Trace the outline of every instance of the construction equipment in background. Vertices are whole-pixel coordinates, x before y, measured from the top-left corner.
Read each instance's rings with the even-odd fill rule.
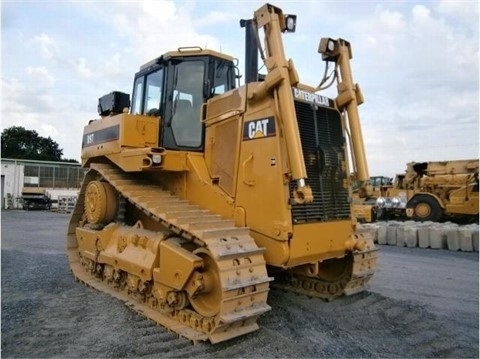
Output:
[[[366,198],[373,197],[378,197],[381,193],[382,189],[387,186],[391,186],[393,182],[393,178],[384,176],[371,176],[367,182],[362,183],[359,181],[352,181],[352,191],[357,197],[361,198],[368,197]]]
[[[479,181],[478,177],[479,167],[478,158],[468,160],[439,161],[425,162],[413,162],[407,163],[407,168],[404,174],[396,175],[394,182],[391,186],[384,186],[376,200],[377,213],[382,220],[393,216],[399,218],[410,218],[416,221],[432,221],[437,222],[442,220],[467,221],[478,221],[479,209]]]
[[[71,269],[79,280],[126,301],[145,316],[193,341],[206,340],[217,343],[258,329],[257,318],[270,309],[267,300],[270,282],[284,289],[329,300],[342,295],[350,295],[363,290],[376,269],[377,252],[371,236],[356,232],[356,222],[351,213],[349,172],[355,172],[358,180],[365,181],[369,179],[357,105],[364,102],[359,86],[353,82],[350,66],[352,51],[349,42],[342,39],[321,38],[318,51],[325,64],[325,75],[317,88],[301,83],[292,61],[285,58],[281,33],[295,31],[296,16],[284,14],[280,8],[266,4],[254,12],[253,19],[240,21],[246,32],[245,84],[237,87],[238,70],[232,57],[215,51],[191,47],[167,53],[142,66],[135,76],[131,107],[129,95],[116,91],[99,99],[100,119],[89,122],[84,130],[82,146],[82,165],[89,168],[79,194],[68,229],[68,253]],[[337,84],[338,96],[332,99],[317,93],[333,84]],[[258,74],[259,54],[267,73]],[[262,47],[258,31],[263,28],[265,35]]]
[[[23,187],[20,198],[22,205],[23,210],[51,210],[52,201],[48,192],[45,188],[41,187]]]
[[[391,188],[392,184],[393,178],[384,176],[371,176],[368,182],[352,181],[352,207],[353,215],[360,223],[367,223],[374,222],[382,215],[376,203],[377,198],[386,194],[386,189]]]

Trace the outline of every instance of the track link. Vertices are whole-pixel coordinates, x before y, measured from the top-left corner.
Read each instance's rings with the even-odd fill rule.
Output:
[[[258,248],[246,227],[235,227],[234,223],[177,197],[152,182],[135,180],[112,165],[93,163],[83,182],[68,230],[68,253],[71,269],[76,278],[88,285],[125,301],[128,305],[148,318],[186,338],[195,342],[209,340],[214,343],[245,334],[258,329],[256,321],[260,315],[271,309],[266,302],[270,282],[273,278],[268,277],[263,256],[264,249]],[[85,261],[79,252],[75,229],[81,224],[84,211],[86,187],[90,181],[95,180],[99,176],[112,185],[125,201],[129,202],[155,221],[159,222],[172,233],[195,243],[198,247],[205,248],[211,255],[217,265],[221,286],[220,312],[213,317],[205,317],[190,309],[182,309],[171,312],[163,312],[151,306],[148,298],[140,300],[131,297],[126,290],[118,290],[90,273],[85,266]]]
[[[352,252],[342,259],[337,259],[346,261],[346,266],[345,271],[334,280],[327,280],[312,276],[300,275],[296,273],[292,270],[288,270],[283,276],[276,277],[275,282],[271,285],[274,287],[304,295],[321,298],[328,301],[332,300],[342,295],[353,295],[364,290],[368,282],[375,272],[377,264],[377,249],[374,244],[372,239],[365,237],[366,246],[364,250],[359,250]],[[358,235],[364,236],[362,233]]]

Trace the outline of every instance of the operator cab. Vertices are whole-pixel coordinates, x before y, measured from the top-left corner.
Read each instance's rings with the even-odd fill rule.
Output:
[[[204,117],[203,105],[211,97],[222,94],[235,88],[235,66],[232,57],[210,50],[205,50],[195,47],[193,48],[180,48],[175,52],[170,52],[141,66],[140,70],[135,76],[130,113],[154,116],[160,118],[160,124],[159,143],[161,147],[174,150],[203,151],[204,146],[204,127],[201,121]]]

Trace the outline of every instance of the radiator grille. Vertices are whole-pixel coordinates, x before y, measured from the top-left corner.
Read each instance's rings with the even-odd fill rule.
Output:
[[[312,189],[314,200],[311,204],[292,204],[292,213],[293,223],[300,223],[326,221],[350,218],[350,206],[348,202],[348,190],[343,187],[343,181],[346,177],[346,173],[342,166],[345,160],[344,146],[345,142],[343,134],[340,113],[335,110],[298,101],[294,101],[307,173],[307,182]],[[296,184],[293,180],[289,185],[292,192]]]

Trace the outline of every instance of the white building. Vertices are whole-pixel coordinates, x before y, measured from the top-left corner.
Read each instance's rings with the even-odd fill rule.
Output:
[[[1,158],[1,209],[11,209],[22,208],[21,197],[23,187],[40,187],[45,188],[53,201],[56,202],[60,199],[76,197],[80,188],[86,169],[82,168],[78,163],[42,161],[17,159],[11,159]]]

